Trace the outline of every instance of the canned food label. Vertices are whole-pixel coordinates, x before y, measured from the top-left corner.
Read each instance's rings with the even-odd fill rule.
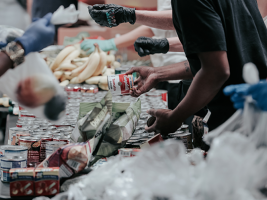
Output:
[[[134,84],[134,77],[132,75],[128,75],[122,74],[120,75],[116,75],[108,76],[108,83],[109,89],[110,89],[112,93],[117,94],[129,94],[130,92],[131,89],[132,91]]]
[[[28,166],[30,166],[29,164],[32,163],[39,163],[40,157],[40,143],[42,142],[38,141],[20,141],[20,146],[23,146],[28,147],[28,162]]]
[[[26,162],[25,160],[23,161],[1,161],[1,168],[5,169],[18,168],[26,168]]]
[[[1,181],[4,182],[10,182],[9,170],[1,170]]]

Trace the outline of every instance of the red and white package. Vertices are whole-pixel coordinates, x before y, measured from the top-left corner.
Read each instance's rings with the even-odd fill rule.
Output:
[[[129,75],[121,74],[119,75],[114,75],[108,76],[108,83],[109,89],[113,94],[122,95],[129,94],[130,92],[131,89],[132,91],[134,84],[134,77],[133,75]]]
[[[64,146],[60,148],[49,157],[44,160],[38,167],[39,168],[55,167],[59,167],[59,174],[60,178],[65,178],[70,177],[74,174],[79,172],[83,170],[88,164],[92,154],[92,150],[91,145],[89,140],[88,142],[82,143],[71,144]]]

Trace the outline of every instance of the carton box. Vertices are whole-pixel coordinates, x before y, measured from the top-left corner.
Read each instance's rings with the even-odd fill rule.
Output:
[[[53,167],[49,168],[36,168],[35,171],[35,195],[38,196],[53,196],[59,193],[60,186],[59,179],[59,167]]]
[[[10,175],[10,195],[11,197],[24,196],[34,196],[34,168],[23,168],[25,169],[19,168],[14,168],[9,171]]]

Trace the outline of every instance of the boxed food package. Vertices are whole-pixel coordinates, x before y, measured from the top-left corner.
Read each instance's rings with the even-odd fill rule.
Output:
[[[57,167],[54,167],[50,168],[36,168],[35,171],[35,196],[52,196],[57,194],[58,193],[59,193],[60,186],[59,179],[59,168]]]
[[[25,169],[19,168],[14,168],[9,171],[10,175],[10,195],[11,197],[15,197],[20,196],[20,197],[25,196],[34,196],[34,168],[23,168]]]

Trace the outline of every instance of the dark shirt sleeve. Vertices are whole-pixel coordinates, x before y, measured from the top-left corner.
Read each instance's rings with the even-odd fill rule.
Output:
[[[183,43],[184,49],[187,56],[203,52],[216,51],[227,51],[226,39],[222,21],[220,17],[214,8],[210,0],[176,0],[176,8],[172,8],[175,10],[177,18],[176,20],[177,24],[177,28],[179,29],[180,35],[178,34]]]

